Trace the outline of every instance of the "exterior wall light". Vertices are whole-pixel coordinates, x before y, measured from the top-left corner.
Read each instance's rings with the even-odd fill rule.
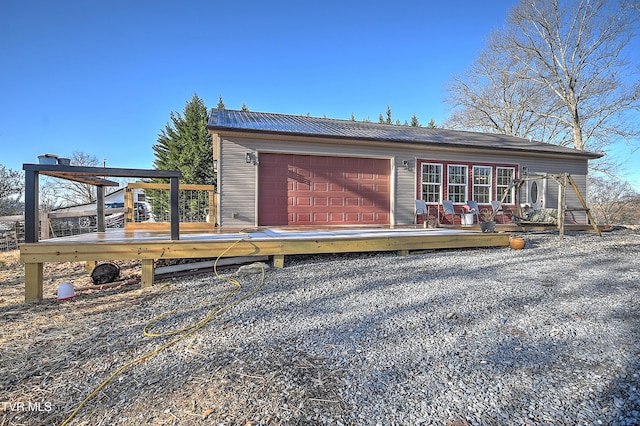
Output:
[[[247,164],[251,164],[255,165],[259,164],[257,153],[253,152],[247,152],[245,155],[245,160]]]

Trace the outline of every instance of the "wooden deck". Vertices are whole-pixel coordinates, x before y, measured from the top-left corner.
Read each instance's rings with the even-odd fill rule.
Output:
[[[413,250],[462,248],[479,247],[508,247],[510,232],[484,233],[474,230],[443,228],[426,229],[421,226],[393,227],[383,227],[312,229],[279,227],[244,230],[218,229],[208,232],[180,232],[180,240],[172,240],[170,231],[117,230],[44,240],[34,243],[25,243],[20,246],[20,256],[25,265],[25,302],[41,301],[43,293],[43,264],[48,262],[124,260],[142,259],[142,287],[151,286],[153,282],[155,259],[235,257],[240,256],[273,256],[274,267],[284,267],[285,256],[302,254],[381,251],[396,251],[403,256]]]

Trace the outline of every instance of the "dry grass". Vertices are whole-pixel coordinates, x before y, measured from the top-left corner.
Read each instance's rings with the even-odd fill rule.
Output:
[[[190,296],[179,281],[167,281],[146,289],[133,285],[83,293],[75,300],[60,303],[56,299],[57,285],[69,280],[76,288],[92,284],[82,262],[45,264],[44,302],[37,304],[23,304],[24,275],[17,251],[1,253],[0,263],[0,425],[27,425],[62,424],[75,409],[117,369],[168,342],[174,337],[147,338],[140,332],[146,323],[158,315],[181,306],[187,306],[193,294],[218,302],[231,287],[220,283],[212,287],[210,274],[189,288]],[[201,424],[251,425],[308,424],[304,419],[319,413],[336,418],[347,412],[337,392],[341,372],[328,370],[322,359],[292,349],[288,342],[263,348],[247,347],[239,351],[232,336],[226,336],[225,330],[239,326],[230,321],[223,324],[215,322],[155,355],[136,363],[118,375],[83,406],[70,424],[192,425]],[[156,326],[162,330],[182,327],[205,315],[212,305],[206,304],[159,322]],[[121,263],[121,277],[131,278],[140,274],[139,263]]]

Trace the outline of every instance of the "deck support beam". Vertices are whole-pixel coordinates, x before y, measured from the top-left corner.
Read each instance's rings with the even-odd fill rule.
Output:
[[[284,268],[284,260],[285,256],[283,255],[274,255],[273,258],[273,267],[276,268]]]
[[[25,303],[42,301],[43,295],[43,263],[25,263]]]
[[[154,259],[142,259],[141,287],[144,288],[151,287],[154,282]]]

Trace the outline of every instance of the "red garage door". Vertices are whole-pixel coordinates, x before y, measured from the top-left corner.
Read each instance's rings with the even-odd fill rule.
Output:
[[[360,158],[260,153],[259,169],[258,225],[334,225],[357,224],[390,224],[390,161],[383,159]]]

